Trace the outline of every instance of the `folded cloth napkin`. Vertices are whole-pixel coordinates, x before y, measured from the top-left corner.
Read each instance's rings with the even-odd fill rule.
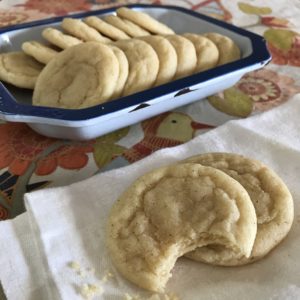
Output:
[[[132,183],[137,177],[154,168],[174,162],[199,153],[218,151],[239,153],[262,161],[276,171],[286,183],[294,197],[295,207],[295,220],[288,236],[278,247],[262,260],[246,266],[226,268],[197,263],[185,258],[179,259],[173,271],[173,276],[167,284],[166,292],[175,295],[180,299],[300,299],[300,182],[300,95],[281,106],[263,114],[242,120],[232,121],[206,133],[181,146],[161,150],[146,158],[132,165],[100,174],[81,182],[65,187],[46,189],[26,194],[25,199],[27,212],[13,220],[0,223],[1,246],[0,267],[0,276],[3,287],[8,299],[85,299],[157,299],[150,293],[137,288],[121,277],[112,265],[104,243],[105,225],[110,208],[124,189]]]

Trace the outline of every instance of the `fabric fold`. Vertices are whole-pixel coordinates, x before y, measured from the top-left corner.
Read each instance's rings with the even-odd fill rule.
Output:
[[[64,187],[39,190],[25,195],[26,213],[14,220],[0,223],[0,232],[2,236],[1,252],[10,254],[5,258],[1,254],[0,269],[0,277],[8,299],[46,299],[46,295],[53,299],[83,299],[88,291],[94,295],[94,299],[124,299],[125,295],[137,295],[147,300],[152,294],[135,287],[120,276],[114,268],[109,258],[105,244],[105,227],[110,208],[125,188],[129,186],[137,177],[152,169],[178,161],[199,153],[210,152],[233,152],[260,160],[277,172],[289,188],[294,198],[296,216],[292,229],[284,241],[264,259],[253,264],[235,268],[222,268],[199,263],[183,258],[178,261],[173,272],[173,276],[168,283],[166,292],[176,294],[179,299],[254,299],[275,299],[281,295],[295,299],[300,297],[300,263],[298,258],[300,251],[300,189],[299,185],[300,165],[300,141],[299,137],[300,127],[298,120],[300,108],[300,97],[296,97],[287,103],[266,113],[242,120],[231,121],[194,139],[183,145],[158,151],[140,161],[123,168],[109,171],[72,185]]]

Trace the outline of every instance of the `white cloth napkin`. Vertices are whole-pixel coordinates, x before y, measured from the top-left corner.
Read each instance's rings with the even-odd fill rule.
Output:
[[[156,167],[162,166],[198,153],[217,151],[235,152],[260,160],[275,170],[287,184],[294,198],[295,206],[295,220],[288,236],[270,255],[258,262],[245,266],[233,268],[216,267],[199,263],[183,258],[178,261],[173,272],[173,276],[167,284],[167,292],[177,295],[178,299],[194,300],[209,299],[300,299],[300,121],[300,95],[281,106],[263,114],[242,120],[231,121],[178,147],[161,150],[141,161],[126,167],[100,174],[81,182],[66,187],[46,189],[30,193],[25,196],[27,212],[13,220],[0,223],[1,248],[0,265],[0,278],[8,299],[18,300],[35,299],[83,299],[89,289],[95,287],[94,296],[89,299],[125,299],[125,294],[139,296],[149,300],[151,293],[145,292],[129,283],[119,275],[111,263],[104,243],[105,225],[108,213],[113,203],[127,186],[140,175]]]

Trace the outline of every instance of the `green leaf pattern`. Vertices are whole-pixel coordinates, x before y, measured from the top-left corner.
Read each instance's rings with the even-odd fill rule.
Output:
[[[297,35],[297,33],[289,30],[281,29],[275,29],[271,28],[271,29],[266,30],[264,34],[265,39],[275,47],[283,51],[289,51],[293,45],[294,39]]]
[[[215,95],[208,98],[209,102],[212,106],[218,110],[223,112],[229,115],[239,117],[246,117],[252,113],[253,107],[253,102],[250,97],[234,87],[224,90],[220,95]]]
[[[129,131],[129,127],[125,128],[124,128],[103,136],[96,139],[96,142],[94,146],[94,150],[93,154],[95,162],[97,165],[99,169],[104,167],[114,159],[114,157],[121,155],[127,148],[124,147],[120,145],[116,144],[116,142],[127,135]]]
[[[271,13],[272,13],[272,9],[269,7],[262,7],[256,6],[243,2],[239,2],[238,5],[239,9],[243,12],[247,14],[258,15],[267,15]]]

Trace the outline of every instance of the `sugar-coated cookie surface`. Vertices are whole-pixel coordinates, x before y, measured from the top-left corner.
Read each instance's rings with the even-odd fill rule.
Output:
[[[124,32],[131,37],[134,37],[132,38],[143,36],[150,35],[150,33],[139,26],[128,20],[120,18],[120,17],[113,15],[109,15],[104,17],[104,20],[108,23],[115,27]]]
[[[125,54],[127,58],[129,65],[129,72],[128,77],[123,90],[122,96],[126,96],[141,91],[151,88],[154,84],[157,77],[158,72],[159,68],[159,60],[157,55],[153,48],[148,44],[142,40],[134,39],[129,40],[119,41],[111,44],[121,49]]]
[[[165,38],[157,35],[152,35],[139,38],[151,45],[157,54],[159,61],[159,69],[156,80],[154,85],[157,86],[172,81],[176,73],[177,67],[177,55],[175,50],[171,43]]]
[[[84,22],[78,19],[68,18],[64,18],[61,24],[62,28],[67,32],[72,35],[84,41],[96,41],[100,42],[107,43],[111,41],[110,39],[101,35],[98,31],[84,23]]]
[[[84,22],[109,38],[113,39],[111,40],[129,39],[130,37],[124,32],[120,30],[116,27],[102,20],[102,19],[95,16],[91,16],[84,19]]]
[[[259,161],[236,154],[230,153],[209,153],[196,156],[182,162],[196,163],[216,168],[221,170],[239,182],[247,191],[254,205],[256,211],[258,228],[256,237],[252,252],[250,257],[241,256],[227,248],[221,247],[205,247],[199,248],[188,254],[189,258],[218,265],[231,266],[241,265],[253,262],[263,257],[271,251],[288,233],[291,227],[294,217],[293,200],[288,188],[276,173]]]
[[[45,106],[67,108],[83,108],[99,104],[105,102],[113,95],[119,76],[119,63],[112,49],[104,44],[96,42],[87,42],[69,48],[61,52],[48,63],[38,78],[34,91],[33,98],[33,104]]]
[[[129,71],[129,64],[127,58],[125,54],[122,50],[117,47],[113,46],[111,46],[112,49],[115,55],[118,60],[119,64],[119,74],[118,79],[115,86],[114,91],[110,100],[112,100],[118,98],[122,93],[126,82],[128,77]]]
[[[42,35],[47,41],[56,46],[62,49],[65,49],[81,43],[83,42],[79,39],[75,37],[65,34],[62,32],[54,28],[47,28],[42,31]]]
[[[4,53],[0,54],[0,79],[17,87],[31,89],[33,89],[37,80],[37,78],[44,66],[31,57],[27,55],[22,52],[10,52],[8,53]]]
[[[197,62],[197,57],[195,48],[192,42],[186,38],[182,36],[178,35],[168,35],[164,37],[168,39],[168,40],[173,46],[174,47],[177,54],[177,68],[175,76],[174,80],[175,79],[179,79],[189,75],[193,74],[196,68]]]
[[[149,15],[145,13],[138,11],[133,10],[126,7],[121,7],[116,10],[118,16],[129,20],[145,29],[150,32],[154,34],[174,34],[174,31],[169,27],[153,18]]]
[[[47,46],[36,41],[27,41],[29,42],[24,42],[22,45],[22,49],[27,55],[31,56],[41,63],[43,64],[47,64],[52,58],[56,56],[59,52]]]
[[[184,37],[191,41],[194,45],[196,51],[197,59],[197,63],[196,67],[195,72],[199,72],[207,70],[214,67],[218,64],[219,58],[219,51],[215,44],[212,41],[205,37],[197,34],[187,33],[182,35],[184,36]]]
[[[110,256],[118,271],[126,278],[140,287],[153,291],[163,291],[166,284],[171,275],[171,271],[178,257],[195,248],[209,244],[219,243],[246,255],[250,255],[256,233],[256,217],[254,207],[245,189],[236,181],[221,171],[208,167],[204,167],[198,164],[178,164],[157,169],[140,177],[122,194],[111,210],[107,226],[107,244]]]
[[[241,55],[240,49],[238,47],[234,42],[233,40],[226,36],[222,35],[218,33],[207,33],[202,36],[204,36],[211,40],[216,45],[219,50],[219,58],[218,65],[222,65],[236,60],[240,59]]]

